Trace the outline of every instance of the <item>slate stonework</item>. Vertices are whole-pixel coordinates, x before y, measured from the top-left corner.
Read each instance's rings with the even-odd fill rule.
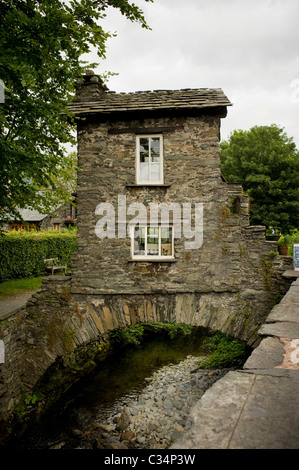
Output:
[[[273,260],[267,258],[277,247],[265,240],[265,227],[249,227],[249,202],[240,185],[226,183],[221,175],[220,164],[220,124],[230,103],[221,90],[199,89],[115,94],[103,89],[91,71],[78,86],[77,100],[71,105],[71,110],[84,119],[78,123],[78,155],[80,171],[78,175],[78,251],[73,257],[71,291],[82,310],[86,304],[94,311],[94,302],[104,302],[113,319],[112,311],[119,310],[123,316],[127,308],[133,318],[148,301],[154,312],[158,297],[163,299],[162,311],[171,311],[171,321],[186,320],[183,313],[178,314],[179,298],[186,296],[190,309],[189,322],[222,330],[238,336],[252,344],[256,341],[257,324],[261,324],[273,303]],[[203,203],[203,244],[199,249],[186,250],[184,238],[175,239],[175,263],[130,260],[130,239],[98,239],[95,234],[95,226],[100,217],[95,214],[96,205],[105,202],[113,204],[117,215],[118,195],[125,195],[127,207],[132,203],[141,203],[149,207],[151,203],[198,203]],[[165,186],[150,187],[135,185],[135,158],[136,134],[157,133],[159,128],[163,134]],[[91,86],[91,95],[88,101],[88,86]],[[101,91],[94,93],[97,86]]]

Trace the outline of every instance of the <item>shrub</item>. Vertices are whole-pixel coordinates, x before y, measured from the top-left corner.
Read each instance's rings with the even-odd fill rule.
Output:
[[[114,330],[110,332],[109,337],[110,340],[124,346],[125,345],[140,345],[144,339],[144,335],[147,333],[156,333],[163,334],[170,338],[171,340],[186,336],[191,335],[192,331],[194,327],[180,323],[149,322],[147,323],[143,323],[127,326],[129,327],[119,328]]]
[[[45,271],[44,259],[51,258],[58,258],[60,263],[66,264],[70,269],[71,255],[77,250],[76,231],[55,232],[49,229],[49,231],[31,232],[24,231],[20,232],[10,232],[3,234],[0,238],[0,280],[11,279],[34,277],[44,275]]]
[[[250,353],[250,349],[246,343],[223,333],[211,330],[208,336],[203,340],[202,345],[203,350],[210,356],[205,360],[200,361],[198,365],[200,369],[211,368],[242,367]]]
[[[285,247],[289,245],[290,245],[291,241],[291,237],[288,235],[281,235],[277,243],[278,247]]]

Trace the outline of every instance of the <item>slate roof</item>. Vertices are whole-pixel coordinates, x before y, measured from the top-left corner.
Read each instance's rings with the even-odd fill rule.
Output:
[[[25,222],[37,222],[41,221],[50,215],[48,214],[50,213],[41,213],[38,211],[34,209],[24,208],[16,208],[17,210],[20,214],[22,218]],[[11,216],[11,220],[17,220],[16,218]],[[62,205],[58,206],[61,207],[61,206]]]
[[[231,106],[232,104],[220,88],[208,89],[210,88],[202,88],[198,89],[164,90],[142,91],[127,93],[117,93],[109,91],[104,93],[100,99],[88,101],[75,101],[69,104],[69,110],[77,115],[90,114],[108,114],[116,112],[144,111],[148,111],[176,109],[196,109]]]
[[[30,209],[23,209],[17,208],[18,211],[22,217],[24,221],[29,222],[37,222],[42,220],[47,217],[47,214],[42,214],[36,210]]]

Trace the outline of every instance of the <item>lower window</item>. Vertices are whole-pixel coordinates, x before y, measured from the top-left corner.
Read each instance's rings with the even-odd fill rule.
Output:
[[[159,259],[174,258],[173,228],[168,226],[140,226],[132,227],[131,231],[132,247],[132,259],[145,259],[149,260],[154,259]]]

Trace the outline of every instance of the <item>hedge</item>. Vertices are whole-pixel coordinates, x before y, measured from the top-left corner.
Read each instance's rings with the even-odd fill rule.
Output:
[[[70,269],[71,261],[71,256],[77,249],[77,240],[75,231],[56,232],[52,231],[28,232],[23,231],[19,232],[11,232],[5,233],[0,236],[0,280],[24,278],[39,276],[46,274],[44,259],[51,258],[58,258],[60,263],[66,264]]]

